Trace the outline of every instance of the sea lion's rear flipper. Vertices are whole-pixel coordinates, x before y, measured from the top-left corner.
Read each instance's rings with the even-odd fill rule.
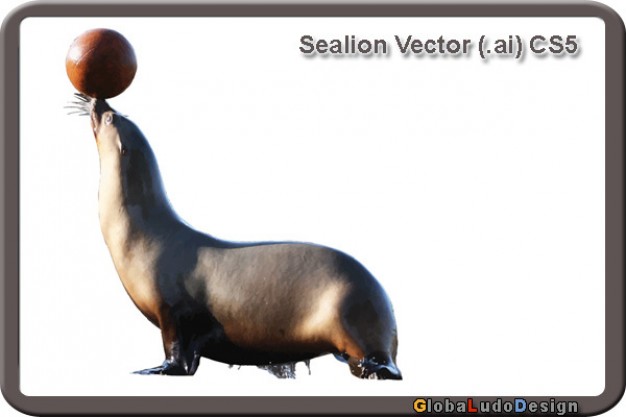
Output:
[[[363,379],[387,379],[402,380],[402,376],[400,371],[395,364],[389,354],[381,353],[375,353],[366,356],[366,357],[358,361],[351,357],[348,361],[350,368],[352,374]]]

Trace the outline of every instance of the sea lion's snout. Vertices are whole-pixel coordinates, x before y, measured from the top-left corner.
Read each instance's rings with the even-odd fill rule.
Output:
[[[90,118],[92,128],[96,141],[98,138],[98,132],[102,124],[111,124],[113,120],[113,114],[116,113],[105,100],[92,98],[80,93],[75,93],[74,96],[78,101],[71,102],[66,108],[73,109],[69,114],[76,114],[89,116]]]
[[[114,111],[108,104],[105,99],[92,99],[91,102],[92,109],[92,113],[96,114],[99,118],[100,117],[107,111]]]
[[[115,112],[104,99],[92,99],[90,103],[91,107],[90,117],[93,130],[95,135],[102,124],[107,122],[110,124],[112,120],[112,114],[110,114]],[[108,111],[109,115],[105,115]]]

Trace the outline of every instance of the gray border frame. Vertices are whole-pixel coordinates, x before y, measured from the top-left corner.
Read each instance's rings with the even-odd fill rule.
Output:
[[[2,168],[0,172],[0,232],[5,237],[0,242],[0,263],[3,267],[0,354],[2,394],[13,407],[28,414],[137,414],[144,413],[156,415],[177,414],[334,414],[387,415],[414,414],[412,407],[415,397],[42,397],[26,396],[19,391],[19,107],[19,64],[20,22],[27,17],[182,17],[186,16],[241,17],[290,17],[305,16],[320,17],[343,16],[366,17],[370,16],[469,17],[597,17],[605,22],[605,72],[606,181],[605,268],[605,391],[599,396],[576,397],[523,397],[530,401],[544,401],[554,398],[559,401],[578,400],[580,415],[593,415],[606,411],[619,401],[625,390],[624,309],[624,40],[625,31],[623,21],[613,10],[601,4],[592,2],[510,3],[464,3],[460,2],[371,4],[367,3],[336,3],[212,3],[108,2],[100,1],[91,3],[69,2],[34,2],[18,7],[3,21],[1,43],[2,66],[0,75],[4,93],[0,108],[0,123],[3,140]],[[474,401],[493,400],[497,397],[474,396]],[[452,400],[463,401],[468,397],[447,397]],[[516,397],[500,397],[504,400],[512,400]],[[428,397],[439,401],[445,397]]]

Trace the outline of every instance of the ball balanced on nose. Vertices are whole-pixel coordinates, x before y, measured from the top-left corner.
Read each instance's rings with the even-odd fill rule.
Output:
[[[134,49],[125,37],[118,32],[110,29],[99,28],[86,31],[75,39],[71,45],[66,57],[66,68],[67,74],[73,86],[80,92],[87,96],[98,99],[107,99],[119,95],[129,87],[135,76],[137,69],[137,63]]]

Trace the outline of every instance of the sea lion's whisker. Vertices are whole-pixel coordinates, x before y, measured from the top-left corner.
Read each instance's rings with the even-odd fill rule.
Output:
[[[73,95],[80,100],[87,103],[91,101],[91,99],[87,96],[81,93],[74,93]]]
[[[68,112],[68,115],[78,114],[79,116],[89,115],[91,111],[91,100],[86,96],[80,93],[74,93],[74,97],[78,100],[76,101],[69,101],[67,105],[64,106],[65,109],[72,109],[77,111],[72,111]]]
[[[71,112],[66,113],[69,115],[88,116],[89,116],[90,113],[82,111],[73,111]]]
[[[84,107],[85,106],[64,106],[64,108],[70,110],[67,114],[69,115],[78,114],[82,116],[83,115],[87,115],[91,114],[89,109]]]
[[[78,109],[85,110],[85,111],[89,109],[83,105],[67,105],[63,107],[65,108],[72,109]]]

